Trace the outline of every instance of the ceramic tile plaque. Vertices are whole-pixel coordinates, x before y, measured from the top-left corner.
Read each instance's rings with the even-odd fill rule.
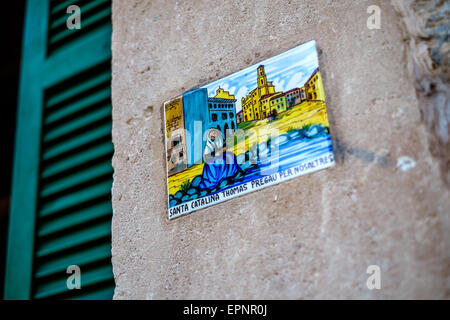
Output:
[[[304,44],[197,89],[188,92],[164,104],[168,194],[168,216],[172,219],[215,204],[334,165],[333,153],[325,102],[325,98],[315,41]]]

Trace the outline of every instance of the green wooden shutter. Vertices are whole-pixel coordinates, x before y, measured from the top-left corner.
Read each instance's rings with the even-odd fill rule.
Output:
[[[5,299],[34,299],[49,298],[72,299],[112,299],[114,286],[111,262],[111,197],[112,173],[111,159],[113,151],[111,139],[111,71],[110,67],[111,51],[111,0],[28,0],[26,12],[15,153],[5,289]],[[81,8],[81,29],[69,30],[66,26],[66,8],[74,3]],[[68,290],[66,283],[67,277],[66,270],[69,265],[78,265],[81,269],[81,289]]]

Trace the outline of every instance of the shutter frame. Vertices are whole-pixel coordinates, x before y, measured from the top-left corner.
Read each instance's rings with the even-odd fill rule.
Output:
[[[7,256],[5,286],[4,299],[30,299],[32,278],[35,226],[39,171],[40,146],[43,104],[43,91],[41,85],[42,68],[45,57],[48,13],[48,1],[26,1],[25,25],[23,35],[23,46],[17,117],[16,137],[15,142],[13,175]]]
[[[48,92],[62,83],[67,83],[70,79],[102,65],[107,61],[110,75],[111,43],[111,23],[100,24],[94,29],[85,30],[81,36],[75,36],[72,41],[49,51],[49,41],[50,9],[59,0],[27,0],[23,41],[21,73],[19,91],[12,188],[5,284],[4,299],[27,299],[53,297],[84,298],[104,298],[110,295],[113,278],[110,264],[105,249],[106,242],[85,244],[86,251],[94,252],[103,259],[98,263],[97,269],[87,269],[87,280],[91,274],[104,282],[98,289],[78,290],[61,293],[61,283],[48,282],[40,283],[42,275],[46,275],[42,265],[37,254],[40,248],[40,237],[48,235],[48,230],[58,233],[58,223],[57,219],[50,225],[51,229],[42,229],[39,213],[42,200],[42,179],[45,179],[43,155],[47,147],[43,141],[46,128],[46,97]],[[79,215],[65,221],[64,229],[68,227],[67,223],[84,221],[87,217]],[[109,212],[103,211],[94,214],[102,221],[107,222]],[[112,152],[112,142],[110,138],[111,147],[104,151],[99,144],[97,153],[104,156],[105,152]],[[85,255],[79,261],[89,261],[95,258]],[[68,253],[80,257],[83,252]],[[93,0],[102,3],[109,0]],[[81,274],[83,288],[83,266]],[[59,278],[65,275],[59,272]],[[106,230],[104,225],[103,229],[103,235]],[[94,114],[90,119],[96,119]],[[104,168],[99,175],[105,172]],[[104,249],[95,249],[99,246]]]

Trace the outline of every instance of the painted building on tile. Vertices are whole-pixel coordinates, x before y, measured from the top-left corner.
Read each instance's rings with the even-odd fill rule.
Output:
[[[306,96],[305,89],[304,87],[300,88],[295,88],[285,92],[286,106],[287,110],[288,109],[296,105],[297,105],[306,100]]]
[[[236,98],[228,92],[219,87],[214,97],[208,97],[208,93],[206,88],[202,88],[183,94],[184,124],[186,130],[188,167],[203,162],[203,152],[205,145],[205,133],[211,128],[215,128],[219,129],[223,136],[225,138],[235,131],[237,126],[236,119]]]
[[[262,110],[261,97],[271,94],[275,93],[275,87],[271,81],[267,81],[267,78],[264,67],[265,66],[261,65],[257,69],[257,87],[251,91],[247,96],[242,98],[242,103],[243,117],[245,122],[254,120],[258,120],[263,119],[269,115],[266,109],[266,116],[264,116],[264,111]]]
[[[283,112],[286,111],[286,99],[284,94],[280,92],[280,93],[273,94],[269,99],[270,107],[270,115],[278,114]]]
[[[316,100],[325,101],[325,96],[324,89],[322,85],[322,81],[320,72],[319,68],[317,68],[310,77],[305,83],[306,99],[309,100]]]
[[[301,103],[306,100],[306,87],[296,88],[290,90],[284,93],[282,92],[276,92],[275,87],[271,81],[267,81],[267,77],[265,71],[264,66],[260,65],[257,69],[257,87],[251,91],[249,93],[246,97],[242,98],[242,102],[243,122],[266,119],[274,114],[277,114],[283,112],[292,107]],[[312,97],[313,96],[323,97],[320,92],[316,92],[313,88],[319,87],[317,80],[320,75],[317,75],[317,69],[309,80],[311,84],[310,88]]]
[[[243,122],[243,112],[242,110],[240,111],[236,114],[236,124],[238,124],[242,122]]]
[[[166,139],[167,145],[167,164],[168,175],[170,176],[187,168],[186,138],[184,127],[184,114],[182,97],[173,100],[165,104],[165,108],[167,135]]]

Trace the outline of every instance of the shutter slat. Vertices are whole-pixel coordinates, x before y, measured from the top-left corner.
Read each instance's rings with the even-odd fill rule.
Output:
[[[80,295],[73,298],[75,300],[81,300],[79,299],[88,300],[104,300],[111,299],[111,292],[114,292],[114,282],[107,287],[106,288],[85,294]]]
[[[41,263],[36,271],[36,277],[39,281],[43,281],[43,278],[47,277],[52,276],[58,273],[62,273],[66,272],[68,266],[75,264],[79,266],[82,270],[84,266],[90,264],[97,263],[111,258],[111,243],[101,243],[100,245],[94,246],[85,250],[72,253],[63,256],[57,259],[46,261]]]
[[[106,105],[110,103],[111,91],[109,86],[109,82],[105,82],[108,86],[108,87],[94,92],[88,96],[83,98],[79,99],[72,103],[66,103],[63,108],[47,114],[44,125],[50,125],[60,121],[68,117],[72,116],[89,109],[99,104]]]
[[[97,1],[90,0],[92,1],[86,3],[81,6],[78,4],[81,10],[81,17],[83,18],[86,16],[90,15],[92,11],[93,11],[101,5],[107,4],[109,0],[95,0]],[[66,28],[66,22],[68,17],[68,13],[67,15],[65,10],[64,11],[64,15],[57,16],[55,15],[50,26],[50,28],[52,31],[56,29],[65,28]],[[65,8],[66,9],[69,5],[76,4],[72,2],[74,1],[70,2],[69,2]]]
[[[94,31],[100,27],[111,23],[111,0],[86,0],[70,1],[55,2],[50,2],[50,16],[47,41],[48,52],[51,53],[70,42],[73,42],[83,36]],[[66,22],[72,13],[68,14],[66,9],[71,5],[76,5],[80,7],[81,13],[81,29],[67,29]]]
[[[47,148],[43,154],[43,161],[49,160],[53,158],[61,156],[70,151],[74,149],[80,148],[84,146],[93,141],[103,139],[110,139],[112,127],[111,123],[106,123],[94,129],[76,136],[69,140],[63,142],[65,143],[58,143],[57,145]]]
[[[108,121],[111,116],[111,106],[107,104],[107,106],[93,111],[86,114],[75,119],[69,123],[62,125],[48,131],[44,136],[44,143],[48,143],[54,141],[54,140],[77,130],[80,130],[84,127],[86,127],[96,122],[103,121]]]
[[[44,203],[41,209],[39,214],[42,218],[53,214],[68,210],[72,208],[94,200],[98,198],[104,198],[110,194],[111,190],[112,181],[110,180],[91,186],[85,188],[79,191],[69,194],[48,202]]]
[[[69,291],[67,287],[67,278],[65,277],[57,280],[45,283],[37,287],[35,295],[35,299],[41,299],[46,298],[55,297],[62,294],[65,294]],[[82,272],[81,276],[81,280],[82,288],[88,287],[97,284],[110,280],[109,274],[113,273],[111,265],[106,265],[99,268]]]
[[[38,237],[43,237],[51,235],[65,230],[72,227],[87,223],[87,222],[112,215],[112,210],[111,203],[103,201],[103,202],[78,210],[67,215],[57,216],[52,219],[48,219],[42,222],[38,231]]]
[[[53,95],[48,100],[46,104],[46,108],[50,109],[61,103],[67,104],[67,100],[83,93],[90,89],[102,84],[109,84],[111,79],[111,74],[108,72],[102,72],[104,73],[98,74],[94,77],[65,90],[63,90],[57,94]]]
[[[65,14],[66,12],[67,7],[73,4],[75,5],[79,5],[80,1],[81,0],[66,0],[61,2],[59,1],[52,1],[51,11],[51,15],[54,16],[57,14]]]
[[[98,179],[105,176],[112,177],[113,170],[110,163],[102,163],[89,167],[85,170],[76,173],[62,178],[53,182],[42,185],[40,196],[43,198],[51,196],[65,191],[68,189],[76,187],[78,185],[83,185],[90,181]]]
[[[86,18],[84,17],[81,23],[82,23],[83,28],[88,28],[97,23],[102,23],[105,19],[109,19],[111,15],[111,8],[109,7],[93,15]],[[52,36],[49,42],[50,47],[51,46],[57,44],[57,43],[62,41],[69,37],[73,34],[74,30],[69,29],[64,27],[61,31]]]
[[[96,145],[73,156],[45,166],[43,170],[41,175],[43,179],[49,179],[54,176],[62,174],[67,171],[80,166],[86,163],[93,162],[97,159],[102,159],[111,155],[113,151],[113,147],[110,141]]]
[[[66,250],[98,240],[103,238],[110,237],[111,231],[111,221],[107,221],[98,224],[86,227],[82,229],[57,238],[46,241],[40,244],[37,251],[36,256],[37,258],[41,258],[58,253],[59,255],[61,251]]]

